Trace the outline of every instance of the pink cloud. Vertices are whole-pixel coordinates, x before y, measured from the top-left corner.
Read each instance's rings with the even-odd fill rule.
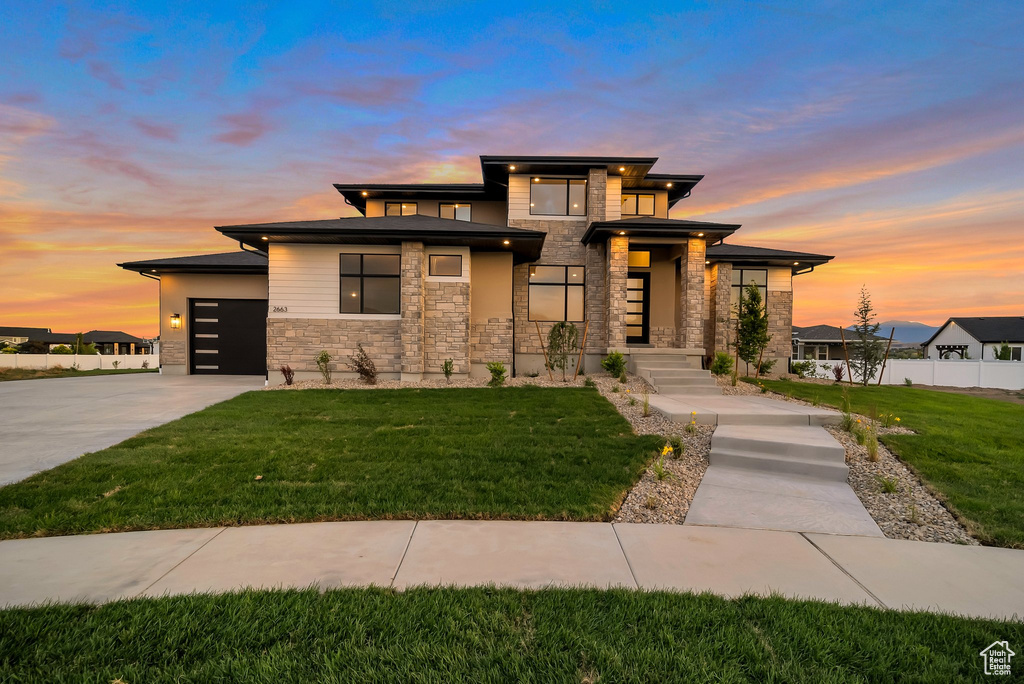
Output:
[[[88,71],[92,76],[105,83],[110,87],[119,90],[125,90],[124,81],[113,69],[108,63],[96,60],[88,63]]]
[[[171,141],[173,142],[178,140],[178,131],[177,127],[149,122],[136,116],[132,121],[133,125],[143,133],[148,136],[157,139]]]
[[[248,145],[268,132],[272,127],[264,118],[261,113],[254,112],[221,116],[219,120],[231,129],[214,137],[215,141],[241,146]]]

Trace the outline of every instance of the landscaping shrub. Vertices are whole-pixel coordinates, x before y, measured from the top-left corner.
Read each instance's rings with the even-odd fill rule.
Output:
[[[842,382],[845,371],[843,364],[836,363],[831,369],[836,383]]]
[[[11,346],[6,346],[2,349],[0,349],[0,353],[9,354],[14,354],[18,353],[18,348]]]
[[[646,419],[650,414],[649,391],[645,385],[642,391],[642,414]]]
[[[790,364],[790,370],[800,378],[803,379],[807,377],[815,377],[817,364],[813,361],[808,360],[804,361],[795,361]]]
[[[624,357],[619,351],[613,351],[600,362],[602,366],[612,377],[619,377],[623,376],[625,372],[626,362]]]
[[[141,368],[144,369],[149,369],[150,365],[150,363],[148,359],[144,359],[141,364]]]
[[[53,354],[70,355],[74,353],[72,349],[66,345],[61,344],[51,349],[49,353]]]
[[[710,372],[714,375],[719,376],[729,374],[733,369],[734,361],[732,356],[724,352],[716,352],[710,366]]]
[[[623,371],[619,376],[619,382],[623,384],[627,383],[628,379],[627,380],[627,375],[625,371]]]
[[[898,490],[898,479],[894,477],[892,478],[888,478],[878,475],[874,475],[879,484],[882,493],[896,493]]]
[[[562,381],[566,381],[566,369],[569,365],[572,357],[577,349],[578,329],[573,323],[562,321],[554,324],[549,332],[548,341],[548,348],[549,362],[552,369],[561,369]]]
[[[664,453],[654,462],[652,470],[655,476],[658,481],[662,481],[670,477],[670,472],[664,468]]]
[[[488,385],[492,387],[498,387],[503,385],[506,380],[506,368],[502,362],[497,361],[495,362],[488,362],[486,366],[491,375]]]
[[[350,370],[355,371],[366,384],[373,385],[377,384],[377,371],[375,365],[366,352],[360,342],[357,346],[357,350],[355,355],[350,356],[350,362],[347,364]]]
[[[451,377],[454,371],[454,364],[453,359],[449,358],[444,361],[441,368],[443,374],[446,380],[450,385]]]
[[[322,350],[316,357],[316,364],[323,377],[324,383],[329,385],[331,382],[332,370],[330,366],[332,358],[330,354],[326,350]]]
[[[905,378],[904,381],[905,386],[910,387],[914,384],[910,378]]]
[[[584,385],[587,387],[596,387],[596,383],[592,378],[588,377],[586,377],[584,381]]]
[[[777,359],[762,359],[758,368],[759,375],[765,375],[771,372],[776,363]]]
[[[116,360],[112,362],[112,366],[114,370],[117,370],[120,364],[120,361]]]
[[[286,385],[290,386],[293,384],[294,376],[294,372],[289,365],[283,365],[279,369],[283,376],[285,381]]]

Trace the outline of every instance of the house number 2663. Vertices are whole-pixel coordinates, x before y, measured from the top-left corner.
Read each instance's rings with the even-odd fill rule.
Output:
[[[277,313],[285,313],[289,310],[287,306],[273,306],[272,308],[272,312]]]

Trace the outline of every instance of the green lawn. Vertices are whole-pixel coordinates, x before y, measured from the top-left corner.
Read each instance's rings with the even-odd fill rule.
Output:
[[[23,682],[281,682],[614,682],[727,681],[776,682],[951,681],[983,679],[980,651],[995,640],[1008,640],[1012,648],[1024,642],[1024,624],[750,597],[737,600],[698,595],[611,590],[547,590],[536,592],[486,589],[416,589],[402,592],[380,589],[266,592],[134,600],[100,606],[58,606],[0,611],[0,680]]]
[[[82,377],[102,375],[145,373],[157,372],[159,369],[119,369],[75,370],[67,368],[32,369],[28,368],[8,368],[0,370],[0,382],[5,381],[70,377]]]
[[[918,433],[914,435],[890,435],[883,438],[884,443],[903,460],[911,465],[927,483],[940,492],[968,523],[972,533],[985,543],[1024,549],[1024,406],[1007,402],[902,386],[850,387],[851,406],[854,412],[870,415],[872,411],[899,415],[902,424]],[[838,407],[842,406],[840,386],[786,381],[767,381],[763,383],[772,390]]]
[[[493,389],[322,390],[251,392],[148,431],[126,441],[0,489],[0,538],[144,529],[372,518],[484,518],[608,520],[663,440],[634,434],[626,420],[595,389],[522,387]]]

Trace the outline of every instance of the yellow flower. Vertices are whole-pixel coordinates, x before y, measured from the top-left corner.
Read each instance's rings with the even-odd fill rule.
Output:
[[[631,390],[630,389],[626,389],[625,391],[626,393],[630,393]]]
[[[859,423],[863,422],[859,419],[858,418],[856,422]]]
[[[673,448],[669,445],[665,445],[662,450],[661,455],[665,456],[669,455],[673,453]]]
[[[898,422],[900,422],[900,419],[901,418],[897,417],[894,419]]]
[[[691,415],[694,416],[698,415],[697,414],[697,411],[691,411]]]

